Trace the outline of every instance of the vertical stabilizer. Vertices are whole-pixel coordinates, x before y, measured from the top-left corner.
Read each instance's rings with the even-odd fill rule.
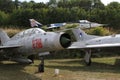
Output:
[[[76,28],[72,29],[72,31],[74,35],[77,40],[77,41],[81,41],[85,40],[85,39],[87,36],[87,34],[79,28]]]
[[[41,27],[43,25],[34,19],[29,19],[31,27]]]
[[[89,35],[84,32],[84,31],[79,28],[75,28],[73,29],[72,30],[72,31],[77,41],[84,41],[98,37],[99,36]]]
[[[2,45],[9,40],[10,40],[9,35],[8,37],[7,33],[0,29],[0,37],[1,43]]]

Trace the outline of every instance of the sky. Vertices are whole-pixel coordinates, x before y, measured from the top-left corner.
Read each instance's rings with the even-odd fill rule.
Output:
[[[110,3],[111,2],[116,1],[114,2],[119,2],[120,4],[120,0],[102,0],[100,1],[106,5]]]
[[[101,0],[103,4],[104,3],[106,5],[110,3],[111,2],[116,1],[120,3],[120,0]],[[38,2],[44,2],[45,3],[49,1],[50,0],[34,0],[32,1]],[[30,1],[32,0],[18,0],[21,1]]]

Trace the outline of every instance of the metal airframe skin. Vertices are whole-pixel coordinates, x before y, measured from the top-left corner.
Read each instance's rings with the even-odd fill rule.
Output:
[[[36,54],[40,54],[42,53],[51,51],[64,49],[71,45],[71,43],[70,36],[68,34],[61,32],[60,33],[54,32],[46,32],[43,30],[39,28],[31,28],[16,34],[16,35],[11,38],[9,38],[5,32],[1,31],[0,33],[1,33],[0,37],[3,38],[2,41],[2,46],[0,46],[1,50],[2,48],[5,53],[7,49],[8,53],[9,51],[9,55],[11,55],[13,55],[8,57],[12,58],[13,57],[18,58],[24,55],[28,56]],[[8,55],[7,53],[6,55],[8,56]]]

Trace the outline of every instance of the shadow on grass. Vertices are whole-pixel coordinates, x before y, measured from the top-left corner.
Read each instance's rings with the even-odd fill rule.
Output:
[[[46,67],[50,68],[54,68],[55,69],[56,68],[64,70],[77,71],[81,71],[96,72],[102,72],[100,73],[104,72],[115,73],[120,73],[120,59],[117,59],[114,65],[110,64],[96,62],[92,62],[91,66],[85,66],[85,62],[82,60],[75,60],[61,61],[51,61],[51,63],[54,62],[52,63],[57,63],[60,65],[46,65]]]
[[[35,77],[37,76],[31,75],[33,74],[26,73],[24,67],[28,65],[16,63],[4,63],[0,62],[0,80],[40,80],[42,79]]]

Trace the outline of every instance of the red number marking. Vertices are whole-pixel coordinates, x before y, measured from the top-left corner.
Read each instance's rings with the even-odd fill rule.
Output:
[[[35,48],[38,49],[44,47],[42,46],[42,42],[41,39],[36,39],[32,41],[32,45],[35,50]]]

